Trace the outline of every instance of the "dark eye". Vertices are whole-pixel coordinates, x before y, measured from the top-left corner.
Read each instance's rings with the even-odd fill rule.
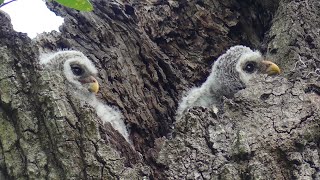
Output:
[[[71,69],[74,75],[79,76],[81,76],[84,72],[84,71],[81,67],[77,66],[71,66]]]
[[[244,70],[248,73],[253,73],[254,72],[256,68],[256,64],[252,62],[250,62],[246,64],[244,68]]]

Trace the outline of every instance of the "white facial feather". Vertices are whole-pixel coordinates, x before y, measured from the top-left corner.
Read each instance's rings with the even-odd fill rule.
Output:
[[[88,70],[93,74],[97,74],[98,72],[93,63],[81,52],[72,50],[73,51],[60,51],[53,53],[40,54],[40,64],[47,65],[52,65],[57,64],[55,65],[60,65],[63,63],[60,61],[64,61],[66,62],[62,64],[64,64],[68,62],[70,63],[71,61],[76,62],[87,67]]]
[[[262,61],[262,57],[263,58],[260,52],[258,51],[251,51],[253,52],[246,53],[241,56],[236,65],[236,69],[238,73],[239,72],[241,80],[243,81],[246,85],[253,76],[254,78],[255,73],[250,74],[246,73],[243,69],[244,64],[248,61],[256,61],[254,62]]]
[[[75,63],[82,66],[82,67],[86,67],[86,70],[88,70],[90,74],[95,75],[97,74],[97,71],[95,67],[91,61],[85,57],[75,57],[73,58],[67,59],[63,65],[63,71],[68,81],[74,83],[75,85],[82,86],[80,82],[74,79],[77,79],[76,75],[74,75],[71,69],[71,66],[69,66],[73,63]]]
[[[133,143],[129,140],[129,135],[128,131],[122,117],[121,112],[101,102],[96,98],[95,94],[88,92],[87,88],[83,87],[83,86],[77,79],[76,75],[74,75],[71,68],[70,64],[76,64],[82,66],[80,67],[85,67],[89,74],[96,75],[98,72],[93,63],[82,53],[78,51],[58,51],[60,52],[44,54],[40,55],[40,63],[45,67],[56,70],[62,69],[62,72],[67,80],[72,85],[65,88],[68,90],[76,97],[80,100],[91,105],[95,109],[98,116],[102,121],[104,125],[104,123],[110,123],[114,129],[121,133],[126,140],[131,144]]]

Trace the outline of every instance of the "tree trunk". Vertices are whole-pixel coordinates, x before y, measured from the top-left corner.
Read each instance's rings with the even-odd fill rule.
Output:
[[[81,12],[63,7],[51,1],[48,5],[50,9],[64,18],[65,22],[60,28],[61,33],[45,33],[32,40],[22,33],[18,33],[13,30],[8,16],[0,11],[0,153],[0,178],[7,179],[320,179],[319,141],[320,133],[320,95],[320,2],[316,0],[293,1],[289,0],[227,1],[206,0],[188,1],[115,1],[93,0],[94,12]],[[210,71],[212,63],[231,46],[237,44],[242,44],[262,51],[270,59],[278,64],[283,71],[280,77],[261,77],[251,82],[247,88],[238,92],[233,99],[225,99],[223,114],[215,115],[212,110],[201,107],[195,107],[185,114],[179,122],[175,124],[175,111],[185,91],[204,82]],[[82,52],[98,67],[101,90],[97,96],[103,103],[119,108],[130,131],[133,146],[126,142],[110,124],[103,125],[93,108],[81,102],[58,86],[59,76],[51,72],[46,72],[39,64],[39,53],[55,51],[60,49],[74,49]]]

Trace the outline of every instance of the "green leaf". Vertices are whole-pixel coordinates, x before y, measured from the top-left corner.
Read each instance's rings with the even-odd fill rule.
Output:
[[[92,11],[93,9],[93,7],[91,3],[87,0],[54,0],[60,4],[65,6],[71,8],[81,11]]]
[[[3,4],[4,2],[4,0],[0,0],[0,4]]]

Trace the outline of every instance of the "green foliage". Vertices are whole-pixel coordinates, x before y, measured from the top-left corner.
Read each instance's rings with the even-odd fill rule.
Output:
[[[64,6],[75,9],[81,11],[92,11],[93,9],[93,7],[91,3],[87,0],[55,0],[55,1]]]
[[[4,2],[4,0],[0,0],[0,4],[3,4]]]

